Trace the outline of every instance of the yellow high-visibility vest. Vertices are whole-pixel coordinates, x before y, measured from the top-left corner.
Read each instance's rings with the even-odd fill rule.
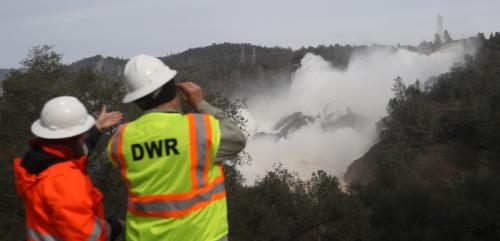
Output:
[[[201,241],[207,241],[218,240],[226,236],[228,232],[226,196],[224,184],[223,170],[220,164],[214,162],[220,142],[220,134],[219,121],[212,116],[205,114],[187,114],[154,112],[143,115],[136,120],[120,126],[110,141],[108,148],[111,160],[118,166],[125,181],[129,193],[126,232],[126,239],[130,241],[160,241],[167,240],[182,241],[186,240]]]

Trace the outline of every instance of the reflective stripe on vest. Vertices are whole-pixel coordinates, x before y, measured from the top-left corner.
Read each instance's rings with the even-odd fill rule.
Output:
[[[93,227],[93,231],[92,232],[87,240],[88,241],[97,241],[101,235],[102,232],[104,231],[102,227],[101,219],[96,219]],[[109,240],[110,228],[106,221],[105,223],[106,223],[107,232],[107,236],[106,240]]]
[[[62,239],[58,238],[55,237],[49,234],[42,234],[33,229],[28,228],[27,231],[27,237],[30,239],[38,241],[62,241]]]
[[[126,186],[130,189],[130,182],[127,177],[127,174],[126,161],[123,156],[122,148],[123,142],[123,137],[124,131],[126,128],[127,124],[123,124],[125,125],[120,125],[115,133],[112,138],[111,143],[111,160],[113,160],[121,171],[122,177],[124,177]]]
[[[119,168],[121,169],[125,168],[123,165],[122,161],[123,161],[119,154],[119,149],[122,143],[124,130],[126,125],[120,125],[117,130],[113,136],[113,138],[111,141],[111,157],[113,161],[115,161]]]
[[[195,145],[191,147],[192,189],[194,190],[206,185],[208,181],[207,173],[209,164],[209,151],[211,148],[210,144],[212,141],[212,128],[207,115],[200,115],[188,114],[187,117],[189,121],[190,131],[190,139],[191,143],[195,143]]]
[[[28,238],[33,240],[40,241],[61,241],[64,239],[56,237],[55,237],[50,234],[42,234],[33,229],[29,228],[27,230],[27,234]],[[101,219],[97,218],[94,223],[92,233],[91,233],[86,241],[97,241],[101,235],[103,231],[102,226]],[[110,240],[110,232],[111,230],[109,225],[106,221],[106,228],[107,236],[106,240]]]
[[[135,202],[129,199],[129,207],[136,211],[150,214],[154,216],[156,212],[161,216],[181,216],[186,213],[193,211],[208,205],[210,201],[217,200],[225,196],[225,191],[224,182],[221,182],[214,185],[205,191],[201,192],[190,198],[182,200],[164,200],[144,202]]]
[[[216,241],[228,241],[228,237],[226,236],[223,237]]]

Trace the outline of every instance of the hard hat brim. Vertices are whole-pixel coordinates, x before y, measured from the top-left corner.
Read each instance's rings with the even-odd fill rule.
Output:
[[[165,75],[161,76],[161,79],[158,79],[152,80],[150,84],[135,91],[127,93],[121,102],[125,103],[129,103],[139,99],[153,92],[158,89],[165,84],[173,79],[177,73],[177,71],[169,69],[165,74]]]
[[[39,119],[34,122],[31,127],[31,130],[34,135],[46,139],[60,139],[72,137],[84,133],[94,126],[95,122],[95,118],[87,114],[86,122],[83,124],[77,127],[66,130],[52,130],[41,125],[41,120]]]

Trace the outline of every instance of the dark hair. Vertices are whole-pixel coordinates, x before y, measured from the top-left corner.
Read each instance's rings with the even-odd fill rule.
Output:
[[[164,103],[168,102],[172,100],[176,97],[176,88],[175,81],[176,80],[172,79],[161,87],[155,91],[133,102],[137,104],[137,106],[143,110],[148,110],[156,107]]]
[[[85,154],[83,150],[81,141],[80,140],[85,133],[83,133],[78,135],[66,138],[58,139],[48,139],[37,137],[39,138],[41,142],[52,145],[62,145],[66,146],[72,150],[75,157],[79,157],[84,155]]]

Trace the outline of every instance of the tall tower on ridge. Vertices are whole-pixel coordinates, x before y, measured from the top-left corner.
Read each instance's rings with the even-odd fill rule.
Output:
[[[437,16],[437,30],[436,34],[437,33],[441,39],[442,42],[443,40],[443,16],[439,14]]]
[[[252,50],[252,63],[255,64],[256,62],[256,52],[255,45]]]
[[[245,51],[244,44],[241,44],[240,60],[240,64],[243,64],[245,61]]]

